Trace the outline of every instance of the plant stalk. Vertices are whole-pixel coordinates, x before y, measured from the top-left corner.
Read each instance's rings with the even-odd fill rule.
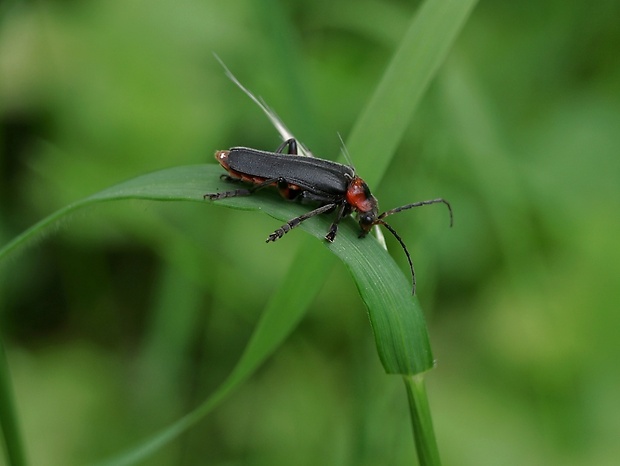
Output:
[[[405,383],[409,405],[415,445],[420,466],[440,466],[441,464],[438,448],[434,432],[430,410],[424,381],[423,374],[403,377]]]

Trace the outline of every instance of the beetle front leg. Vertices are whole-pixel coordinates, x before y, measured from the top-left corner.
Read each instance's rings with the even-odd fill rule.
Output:
[[[334,221],[330,226],[329,230],[325,237],[326,240],[331,243],[334,241],[337,234],[338,226],[339,222],[346,216],[350,213],[347,211],[347,204],[343,202],[338,209],[336,217]]]
[[[324,213],[328,212],[336,207],[336,204],[327,204],[298,217],[292,219],[287,222],[268,236],[266,242],[273,242],[281,238],[292,229],[298,226],[304,221],[314,216]]]

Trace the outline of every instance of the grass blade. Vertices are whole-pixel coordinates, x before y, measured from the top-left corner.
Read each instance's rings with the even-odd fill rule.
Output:
[[[15,410],[14,400],[6,357],[2,343],[0,340],[0,429],[4,437],[7,464],[11,466],[22,466],[26,464],[25,453],[22,443],[19,429],[19,425]]]
[[[145,445],[109,464],[131,464],[134,458],[149,454],[203,417],[235,387],[248,377],[290,332],[321,285],[314,277],[324,272],[325,255],[318,253],[316,248],[322,244],[343,260],[351,272],[362,295],[371,307],[387,308],[387,312],[369,314],[373,328],[390,328],[390,334],[378,333],[384,339],[379,345],[381,359],[388,372],[399,373],[403,370],[418,373],[432,366],[432,356],[424,349],[429,347],[421,312],[410,312],[417,301],[412,301],[407,280],[391,257],[374,238],[368,237],[362,240],[358,238],[358,227],[351,218],[343,222],[336,242],[330,244],[322,241],[331,221],[327,216],[308,220],[300,227],[319,239],[302,259],[305,266],[295,273],[286,284],[287,294],[276,294],[264,314],[242,358],[227,381],[196,410],[151,439]],[[250,197],[226,199],[213,203],[203,200],[202,193],[226,189],[229,185],[218,179],[222,169],[213,165],[198,165],[172,168],[144,175],[112,187],[72,204],[41,221],[0,249],[0,261],[10,254],[26,247],[52,228],[55,222],[75,211],[98,203],[132,199],[167,201],[189,201],[248,210],[261,210],[283,221],[296,216],[305,211],[305,206],[283,202],[275,192],[262,192]],[[290,306],[291,299],[300,305]],[[411,334],[411,329],[420,333]]]
[[[419,464],[423,466],[430,465],[440,465],[441,463],[433,428],[423,375],[417,375],[415,376],[405,376],[404,380],[407,394],[414,437]]]
[[[355,124],[347,142],[348,149],[354,155],[356,168],[371,186],[377,185],[385,172],[399,143],[410,122],[420,100],[438,70],[476,3],[476,0],[428,0],[423,3],[415,16],[372,97]]]
[[[378,183],[383,175],[421,97],[476,2],[472,0],[428,0],[420,8],[382,80],[347,141],[348,148],[354,155],[357,169],[371,185]],[[380,358],[387,372],[408,375],[419,374],[431,368],[433,364],[426,328],[418,302],[410,297],[408,281],[390,257],[373,238],[358,240],[356,227],[350,220],[343,224],[337,241],[328,247],[346,263],[368,308]],[[237,385],[248,377],[290,331],[304,311],[309,301],[320,285],[330,257],[311,253],[316,244],[302,247],[298,258],[313,258],[304,286],[311,282],[315,285],[306,290],[295,290],[289,273],[279,292],[274,296],[243,357],[231,376],[215,393],[193,412],[112,464],[129,464],[147,456],[201,418]],[[43,220],[0,249],[0,260],[31,243],[33,239],[47,232],[52,224],[74,211],[99,202],[127,199],[147,199],[163,201],[184,200],[203,202],[202,193],[218,189],[220,169],[212,165],[174,168],[136,178],[72,204]],[[283,202],[274,195],[263,193],[249,198],[219,201],[233,208],[262,210],[282,221],[297,215],[305,208]],[[317,218],[305,223],[302,228],[318,238],[322,237],[330,220]],[[283,301],[296,312],[286,320],[280,313]]]

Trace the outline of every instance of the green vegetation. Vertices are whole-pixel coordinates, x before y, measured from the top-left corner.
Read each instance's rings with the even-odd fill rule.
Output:
[[[274,193],[225,202],[248,212],[213,206],[200,200],[221,173],[211,154],[235,144],[273,150],[279,143],[278,135],[254,104],[227,80],[211,52],[216,52],[247,87],[262,97],[315,154],[336,159],[342,133],[359,174],[368,180],[383,209],[426,198],[445,196],[455,209],[455,227],[449,230],[444,208],[427,207],[390,218],[411,249],[437,369],[424,374],[442,464],[614,464],[618,457],[618,323],[620,159],[620,80],[618,8],[615,2],[482,3],[467,17],[469,3],[444,0],[429,1],[419,10],[405,2],[155,2],[10,2],[0,8],[0,249],[12,244],[16,249],[0,259],[0,334],[5,355],[0,357],[0,416],[13,464],[22,464],[21,442],[29,464],[84,464],[120,456],[122,463],[153,451],[141,464],[412,464],[416,452],[402,379],[384,372],[415,373],[428,368],[430,353],[404,371],[375,345],[364,302],[372,313],[408,287],[406,261],[393,238],[386,239],[398,268],[372,238],[358,241],[351,221],[331,248],[348,266],[342,268],[319,240],[329,219],[317,219],[273,245],[263,240],[281,222],[252,210],[259,208],[281,220],[305,207],[281,202]],[[432,434],[421,376],[405,378],[412,410],[423,414],[418,426]],[[19,235],[55,212],[70,212],[29,237]],[[366,279],[395,289],[384,294],[363,284],[365,270],[377,275]],[[418,321],[414,344],[427,348],[426,330]],[[413,315],[419,317],[419,303],[404,298]],[[153,202],[140,199],[190,200],[199,202]],[[431,465],[436,453],[421,453]]]

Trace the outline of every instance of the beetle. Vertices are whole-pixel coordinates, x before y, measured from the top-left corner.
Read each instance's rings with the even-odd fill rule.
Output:
[[[379,214],[377,199],[372,194],[366,182],[356,174],[354,169],[350,166],[315,157],[298,155],[297,141],[293,138],[285,140],[274,152],[265,151],[243,147],[234,147],[227,150],[220,150],[215,153],[215,158],[228,173],[220,177],[230,182],[241,182],[250,183],[248,187],[222,192],[205,194],[204,199],[217,200],[231,197],[248,196],[265,187],[275,186],[285,199],[317,204],[316,208],[287,222],[268,236],[266,242],[274,242],[306,220],[317,215],[334,211],[336,215],[324,239],[332,243],[336,238],[339,221],[355,212],[357,217],[360,229],[360,238],[365,237],[374,225],[383,225],[395,237],[405,252],[409,265],[412,278],[412,289],[414,295],[416,285],[414,268],[410,254],[404,242],[395,230],[383,220],[387,216],[416,207],[439,203],[445,204],[449,210],[451,227],[453,222],[452,206],[442,198],[427,200],[404,205]]]

